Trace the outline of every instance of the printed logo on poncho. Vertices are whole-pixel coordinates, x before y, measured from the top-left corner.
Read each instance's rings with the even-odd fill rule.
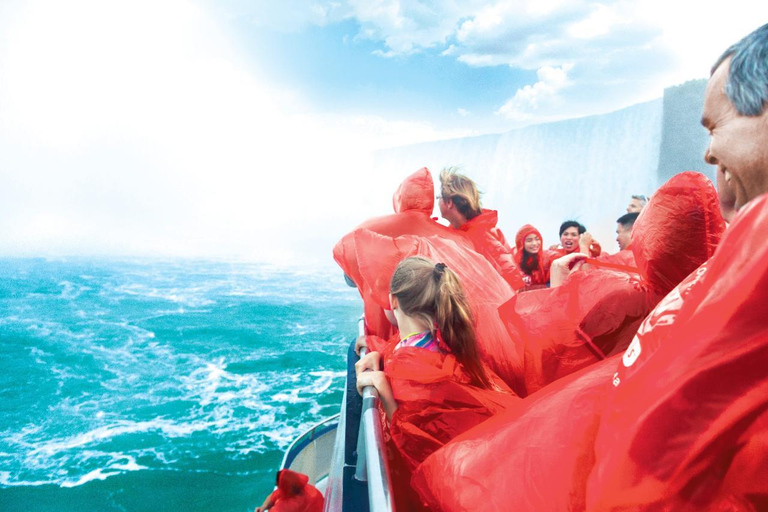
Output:
[[[614,386],[618,386],[624,376],[624,369],[634,365],[643,351],[641,340],[652,341],[651,354],[660,340],[663,331],[652,331],[674,324],[676,318],[683,305],[685,299],[706,272],[707,268],[705,263],[685,279],[664,298],[659,303],[642,323],[635,336],[622,357],[622,364],[624,368],[619,367],[619,371],[615,373],[612,380]]]

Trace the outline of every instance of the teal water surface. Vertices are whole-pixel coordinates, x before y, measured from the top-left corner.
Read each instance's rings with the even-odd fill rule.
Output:
[[[152,261],[4,259],[0,263],[0,510],[112,511],[253,510],[269,492],[284,449],[307,426],[339,412],[347,346],[354,336],[362,304],[356,291],[346,286],[338,269],[298,269],[254,264],[193,261]]]

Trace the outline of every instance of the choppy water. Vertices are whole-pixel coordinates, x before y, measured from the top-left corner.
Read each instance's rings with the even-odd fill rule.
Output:
[[[361,303],[356,291],[345,286],[339,270],[289,269],[248,264],[184,261],[58,261],[0,259],[0,510],[154,510],[252,510],[272,488],[273,476],[285,448],[304,427],[338,412],[343,382],[346,346],[355,334]]]

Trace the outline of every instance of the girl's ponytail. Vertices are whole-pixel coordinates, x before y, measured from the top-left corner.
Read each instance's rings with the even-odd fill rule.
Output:
[[[470,375],[474,385],[485,388],[490,388],[491,384],[480,358],[477,345],[473,316],[463,288],[457,275],[443,263],[435,264],[426,258],[412,257],[401,261],[392,277],[390,291],[398,300],[400,307],[405,314],[420,319],[433,330],[437,329],[444,342]]]
[[[474,325],[474,318],[462,286],[458,277],[453,271],[443,265],[443,269],[440,273],[440,277],[435,298],[435,322],[443,339],[452,351],[458,360],[472,377],[473,384],[485,388],[490,388],[491,384],[485,371],[477,349],[477,342]]]

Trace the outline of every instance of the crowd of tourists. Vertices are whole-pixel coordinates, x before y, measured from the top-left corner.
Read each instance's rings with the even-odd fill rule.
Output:
[[[437,195],[431,173],[425,167],[407,177],[394,194],[394,213],[368,220],[343,237],[334,249],[334,258],[362,295],[367,334],[355,343],[368,351],[355,365],[358,390],[370,385],[378,389],[397,510],[768,510],[768,225],[768,25],[764,25],[727,50],[713,66],[705,97],[702,122],[711,135],[704,159],[716,167],[717,185],[698,172],[679,172],[649,197],[633,196],[626,213],[616,219],[619,252],[607,256],[582,224],[571,220],[561,224],[559,244],[546,248],[541,231],[527,223],[517,231],[512,247],[497,226],[497,211],[483,209],[473,180],[451,168],[440,172]],[[432,219],[435,202],[447,226]]]

